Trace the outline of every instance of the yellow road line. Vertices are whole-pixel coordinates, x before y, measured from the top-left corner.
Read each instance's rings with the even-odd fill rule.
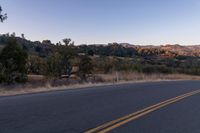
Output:
[[[130,114],[115,120],[109,122],[95,128],[87,131],[84,133],[97,133],[95,132],[103,133],[107,132],[116,128],[127,123],[136,119],[147,114],[159,109],[170,104],[177,102],[183,99],[196,94],[199,93],[200,93],[200,90],[196,90],[198,91],[195,91],[178,96],[174,98],[172,98],[163,102],[156,104],[141,110]]]
[[[168,105],[179,101],[183,99],[191,96],[195,94],[198,94],[196,93],[192,94],[191,94],[187,96],[182,97],[177,99],[161,105],[157,107],[153,108],[142,113],[130,118],[123,121],[112,126],[107,128],[100,131],[98,132],[101,133],[105,133],[114,129],[127,123],[136,119],[152,112]]]

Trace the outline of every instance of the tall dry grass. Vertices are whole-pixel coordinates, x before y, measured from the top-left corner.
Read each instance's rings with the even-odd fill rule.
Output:
[[[144,81],[161,80],[200,80],[200,76],[196,76],[183,74],[148,74],[133,72],[113,72],[115,73],[105,74],[98,74],[97,76],[101,77],[102,80],[106,82],[115,82],[119,81],[117,82],[124,81]]]
[[[73,89],[88,87],[117,84],[126,83],[127,83],[156,81],[178,80],[200,80],[200,76],[194,76],[182,74],[149,74],[124,72],[114,72],[116,73],[104,74],[96,74],[95,77],[99,80],[95,80],[98,82],[95,82],[91,80],[88,82],[83,83],[74,82],[74,80],[66,80],[59,81],[59,85],[52,85],[52,83],[48,82],[43,76],[31,75],[29,77],[29,82],[26,84],[22,85],[18,84],[19,85],[13,85],[9,86],[3,85],[0,86],[0,96],[5,96],[22,94],[33,93],[45,92],[52,91],[60,90]]]

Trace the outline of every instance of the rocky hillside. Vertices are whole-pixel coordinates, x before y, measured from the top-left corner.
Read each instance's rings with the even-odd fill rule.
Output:
[[[161,49],[170,51],[175,52],[179,55],[190,56],[200,56],[200,45],[185,46],[177,45],[164,45],[166,46],[161,46]]]
[[[200,56],[200,45],[191,45],[183,46],[178,44],[172,45],[169,44],[165,45],[158,46],[148,45],[144,46],[140,45],[141,46],[137,45],[133,45],[125,43],[122,44],[122,45],[127,48],[131,48],[146,49],[156,49],[162,51],[170,52],[172,53],[176,53],[177,55],[184,56]]]

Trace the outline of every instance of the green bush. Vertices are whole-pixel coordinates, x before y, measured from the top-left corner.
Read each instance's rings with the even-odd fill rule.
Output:
[[[80,60],[79,67],[78,76],[83,80],[87,80],[87,76],[90,74],[92,74],[93,68],[93,64],[91,58],[87,56],[83,56],[82,58],[81,56],[81,62]]]
[[[4,48],[0,54],[0,83],[5,83],[9,84],[14,83],[22,83],[26,82],[27,78],[27,68],[26,66],[28,54],[24,51],[22,49],[16,42],[16,40],[11,39],[6,47]]]

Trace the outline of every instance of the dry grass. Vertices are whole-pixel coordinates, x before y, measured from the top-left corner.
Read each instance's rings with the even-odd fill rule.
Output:
[[[43,82],[44,78],[41,76],[37,77],[39,76],[32,75],[30,79],[35,79],[31,83],[23,85],[3,86],[0,87],[0,96],[6,96],[22,94],[33,93],[47,92],[52,91],[61,90],[74,89],[78,89],[87,87],[102,86],[116,84],[132,83],[139,82],[156,82],[160,81],[179,80],[200,80],[200,76],[193,76],[181,74],[147,74],[135,73],[119,72],[121,73],[101,74],[95,75],[101,78],[103,82],[101,83],[90,83],[76,84],[78,83],[73,84],[63,85],[57,87],[53,87],[49,84],[51,83],[45,83],[41,85],[43,86],[36,86],[32,84],[34,83],[35,85],[36,81]],[[115,75],[118,75],[118,82],[116,82],[117,80],[117,76]]]
[[[113,82],[117,81],[118,78],[118,81],[144,81],[161,80],[200,80],[200,76],[196,76],[181,74],[147,74],[132,72],[134,73],[126,72],[117,72],[119,73],[104,74],[100,74],[97,76],[99,76],[104,80],[102,81],[109,82]]]

